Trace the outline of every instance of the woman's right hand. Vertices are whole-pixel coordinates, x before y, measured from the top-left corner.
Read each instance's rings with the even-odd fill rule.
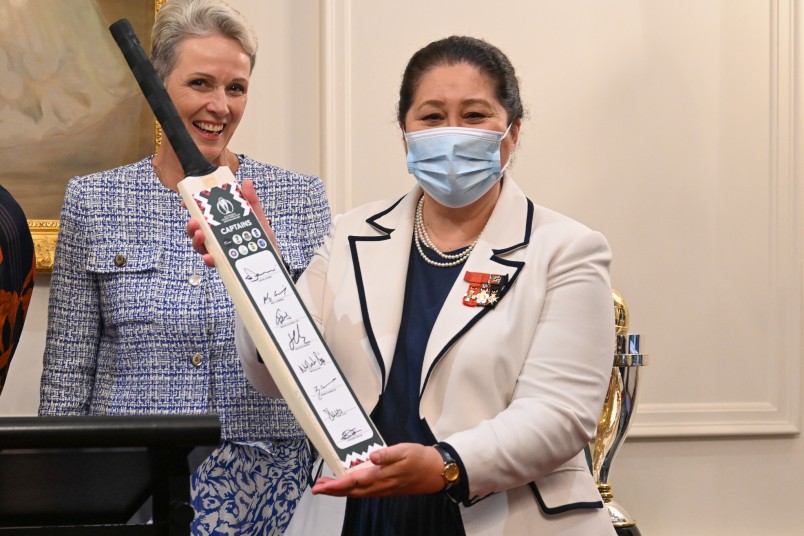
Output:
[[[271,226],[271,220],[266,218],[259,199],[254,188],[252,179],[245,179],[241,186],[241,192],[252,208],[256,217],[264,229],[268,238],[276,251],[281,255],[274,233]],[[187,233],[191,240],[193,248],[201,255],[205,264],[211,267],[215,266],[215,260],[205,247],[205,237],[200,225],[195,219],[190,219],[187,224]]]

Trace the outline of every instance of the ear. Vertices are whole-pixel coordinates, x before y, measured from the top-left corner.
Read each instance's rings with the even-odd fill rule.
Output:
[[[511,139],[515,147],[518,142],[518,138],[522,121],[520,117],[513,122],[511,126],[510,133]]]
[[[404,135],[406,131],[405,129],[405,125],[401,122],[400,121],[399,125],[401,132],[402,136],[401,136],[405,153],[406,156],[407,154],[407,143]]]

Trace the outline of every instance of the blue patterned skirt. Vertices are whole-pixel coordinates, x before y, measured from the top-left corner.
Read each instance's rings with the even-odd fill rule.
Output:
[[[225,441],[198,467],[191,479],[192,505],[196,513],[192,526],[192,534],[201,536],[222,535],[251,535],[256,536],[281,535],[287,526],[298,502],[307,484],[312,460],[306,439],[237,443]]]

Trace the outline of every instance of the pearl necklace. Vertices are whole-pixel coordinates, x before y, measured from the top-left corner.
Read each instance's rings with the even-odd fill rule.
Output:
[[[479,240],[479,236],[466,248],[462,252],[455,254],[447,254],[440,251],[432,242],[426,230],[423,218],[423,211],[424,197],[422,196],[418,202],[415,215],[414,230],[414,238],[416,247],[422,259],[427,263],[433,266],[447,268],[456,266],[464,262],[472,252]],[[442,262],[433,260],[428,257],[423,250],[422,245],[423,244],[448,262]]]

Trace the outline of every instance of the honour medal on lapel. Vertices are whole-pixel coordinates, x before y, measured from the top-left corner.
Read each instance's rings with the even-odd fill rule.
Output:
[[[464,276],[464,281],[469,282],[469,287],[463,299],[463,304],[470,307],[494,307],[497,303],[503,290],[507,284],[508,279],[508,275],[491,274],[467,271]]]

